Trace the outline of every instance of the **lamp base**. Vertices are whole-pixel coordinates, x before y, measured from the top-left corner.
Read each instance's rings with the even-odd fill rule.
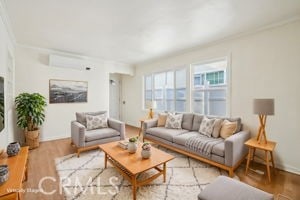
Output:
[[[259,144],[260,144],[263,140],[265,144],[267,143],[266,130],[265,132],[266,120],[267,116],[265,115],[259,115],[260,126],[258,131],[257,138],[256,138]]]
[[[148,117],[149,119],[153,119],[154,115],[153,109],[151,107],[149,110]]]

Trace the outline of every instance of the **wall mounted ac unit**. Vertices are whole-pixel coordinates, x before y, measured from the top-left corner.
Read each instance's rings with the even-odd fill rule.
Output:
[[[91,68],[92,67],[88,65],[87,61],[82,59],[78,58],[63,56],[51,54],[49,56],[49,66],[54,67],[58,67],[71,69],[80,70],[90,70]]]

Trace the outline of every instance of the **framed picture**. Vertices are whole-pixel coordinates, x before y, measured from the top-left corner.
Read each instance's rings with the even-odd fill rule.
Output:
[[[50,79],[49,82],[49,102],[52,103],[85,103],[87,102],[88,90],[88,82],[86,81],[82,81],[62,80]]]

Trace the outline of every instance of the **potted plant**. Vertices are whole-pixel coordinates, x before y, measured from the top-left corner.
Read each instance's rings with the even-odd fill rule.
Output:
[[[128,149],[129,153],[135,153],[137,149],[137,142],[139,137],[137,136],[135,137],[133,137],[129,138]]]
[[[21,93],[16,97],[15,102],[17,114],[17,126],[23,129],[24,131],[25,137],[25,141],[26,143],[29,147],[31,149],[35,148],[39,146],[39,126],[41,126],[45,119],[45,108],[47,104],[44,97],[41,94],[37,93],[31,93],[33,94],[25,93]]]
[[[149,142],[145,142],[144,144],[143,142],[141,154],[142,158],[145,158],[146,159],[150,157],[151,155],[151,146]]]

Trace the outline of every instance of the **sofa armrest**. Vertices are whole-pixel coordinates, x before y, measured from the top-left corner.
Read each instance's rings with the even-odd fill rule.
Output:
[[[250,140],[250,132],[248,131],[241,131],[225,139],[225,165],[228,166],[232,167],[236,165],[247,153],[248,152],[248,148],[244,144],[249,138]]]
[[[85,145],[85,126],[76,121],[72,121],[71,124],[71,139],[74,144],[78,147],[84,147]]]
[[[153,127],[157,127],[157,125],[158,119],[148,119],[150,120],[145,120],[143,124],[143,136],[147,135],[146,134],[146,130]]]
[[[121,140],[124,140],[125,138],[125,123],[118,120],[117,120],[110,118],[108,120],[108,126],[113,129],[114,129],[119,132],[120,132]]]

